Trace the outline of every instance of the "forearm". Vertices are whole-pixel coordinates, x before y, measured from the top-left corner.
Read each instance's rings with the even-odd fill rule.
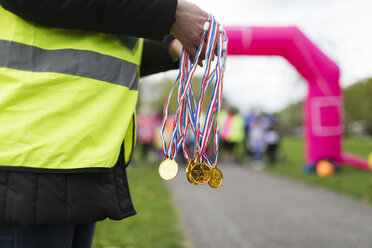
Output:
[[[160,40],[165,35],[169,33],[175,19],[177,0],[64,0],[66,1],[50,0],[39,1],[33,0],[0,0],[0,4],[6,9],[28,20],[52,27],[78,29],[108,33],[130,35],[134,36]]]

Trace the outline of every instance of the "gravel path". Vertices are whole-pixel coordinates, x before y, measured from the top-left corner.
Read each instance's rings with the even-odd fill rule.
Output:
[[[355,199],[326,190],[279,177],[270,174],[257,172],[242,167],[222,164],[220,167],[224,175],[223,185],[218,189],[213,189],[206,185],[199,185],[195,186],[187,182],[183,167],[177,177],[168,184],[178,208],[189,243],[194,248],[324,248],[372,248],[372,207]]]

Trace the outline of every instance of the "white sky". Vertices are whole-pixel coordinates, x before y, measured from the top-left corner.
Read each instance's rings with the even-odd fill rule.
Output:
[[[212,13],[221,24],[227,26],[237,25],[258,26],[285,26],[294,25],[298,27],[326,54],[341,67],[341,86],[347,86],[358,80],[372,76],[372,0],[240,0],[188,0],[195,3],[208,12]],[[274,111],[282,109],[290,103],[300,100],[306,95],[307,85],[291,65],[280,57],[262,57],[232,56],[228,58],[224,82],[224,95],[231,103],[237,106],[244,112],[254,108],[267,111]],[[175,78],[177,74],[170,72],[155,76],[148,79],[155,81],[165,77],[170,78]]]

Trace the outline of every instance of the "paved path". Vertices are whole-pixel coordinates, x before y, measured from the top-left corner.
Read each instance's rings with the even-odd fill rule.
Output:
[[[219,166],[224,174],[224,182],[220,189],[213,189],[206,185],[195,186],[187,182],[182,168],[178,176],[168,184],[179,210],[183,224],[192,247],[197,248],[332,248],[353,248],[372,248],[372,207],[365,203],[360,202],[352,198],[319,188],[278,177],[265,173],[256,172],[243,167],[223,165]]]

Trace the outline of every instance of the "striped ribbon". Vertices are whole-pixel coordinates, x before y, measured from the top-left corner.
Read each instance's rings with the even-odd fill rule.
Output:
[[[182,147],[183,154],[187,160],[190,160],[190,154],[186,146],[186,139],[190,130],[194,137],[194,156],[199,152],[201,161],[206,162],[209,166],[213,166],[213,162],[208,157],[205,153],[212,134],[214,135],[214,148],[215,158],[214,164],[217,163],[219,140],[219,131],[217,120],[217,116],[220,110],[222,101],[223,81],[226,60],[227,36],[221,25],[215,19],[211,14],[208,21],[204,26],[204,30],[198,51],[192,64],[187,51],[183,49],[180,60],[178,75],[166,100],[164,108],[161,135],[163,143],[163,153],[166,157],[176,159],[178,150]],[[204,43],[206,43],[205,49],[206,53],[205,66],[200,88],[200,94],[196,102],[191,84]],[[165,139],[164,134],[166,124],[168,117],[168,111],[169,103],[176,85],[178,86],[177,99],[177,107],[174,120],[172,134],[168,144]],[[200,123],[202,112],[202,108],[206,93],[213,84],[212,96],[209,102],[204,122],[202,128]],[[216,53],[217,61],[213,62]],[[213,63],[215,64],[213,69]]]

